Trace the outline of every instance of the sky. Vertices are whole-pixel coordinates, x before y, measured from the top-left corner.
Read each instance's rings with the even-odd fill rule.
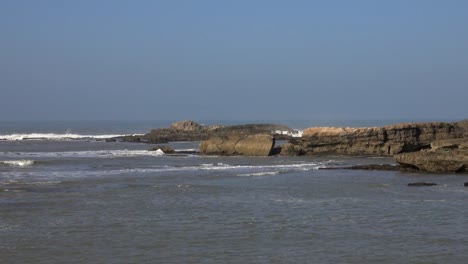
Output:
[[[342,120],[385,119],[459,119],[468,117],[468,1],[460,0],[324,1],[237,0],[233,1],[205,0],[133,0],[82,0],[78,1],[64,0],[1,0],[0,5],[0,121],[31,120],[287,120],[338,119]]]

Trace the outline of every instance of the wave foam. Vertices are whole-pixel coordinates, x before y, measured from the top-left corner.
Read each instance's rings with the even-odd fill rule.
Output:
[[[156,149],[158,150],[154,151],[154,155],[156,156],[160,156],[166,154],[160,149]]]
[[[268,176],[275,175],[279,174],[279,171],[274,171],[272,172],[259,172],[253,173],[239,174],[236,176],[244,177],[261,176]]]
[[[33,160],[9,160],[5,161],[0,161],[0,165],[14,166],[23,167],[34,165],[35,161]]]
[[[302,137],[303,134],[303,130],[275,130],[274,133],[276,134],[283,135],[287,135],[293,137]]]
[[[214,164],[202,164],[202,167],[199,169],[208,170],[217,170],[240,169],[283,169],[304,170],[306,171],[311,169],[316,170],[320,168],[324,168],[328,162],[323,163],[322,161],[318,163],[311,163],[289,164],[284,164],[278,165],[280,164],[268,165],[231,165],[222,163]]]
[[[19,157],[23,157],[28,158],[32,157],[36,158],[40,157],[41,158],[110,158],[123,157],[146,156],[161,156],[165,153],[161,151],[135,150],[99,150],[97,151],[74,151],[52,152],[6,152],[0,153],[0,157],[12,158]]]
[[[193,172],[198,172],[209,171],[223,173],[228,173],[229,175],[249,177],[262,176],[271,176],[284,173],[296,171],[303,171],[316,170],[319,166],[323,166],[325,164],[321,163],[290,164],[278,165],[231,165],[223,163],[190,165],[188,166],[168,166],[168,165],[143,168],[108,169],[102,170],[101,169],[90,171],[71,170],[69,171],[53,171],[55,170],[25,172],[16,170],[7,172],[4,173],[4,176],[16,179],[21,179],[25,177],[29,179],[33,178],[37,180],[59,180],[67,178],[84,177],[101,177],[105,175],[120,175],[140,173],[156,173]]]
[[[106,139],[116,137],[127,136],[125,135],[116,134],[100,135],[88,135],[76,134],[66,133],[62,134],[48,133],[31,133],[27,134],[16,134],[4,135],[0,135],[0,140],[12,141],[27,140],[68,140],[91,139]]]

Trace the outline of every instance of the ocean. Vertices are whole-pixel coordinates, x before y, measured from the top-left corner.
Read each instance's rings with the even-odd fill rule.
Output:
[[[194,154],[168,155],[148,150],[155,146],[141,143],[107,142],[102,139],[112,136],[147,133],[152,128],[169,126],[170,121],[97,122],[0,122],[0,263],[466,263],[468,256],[468,189],[462,185],[468,181],[468,175],[430,174],[386,171],[320,170],[324,168],[363,164],[394,164],[392,158],[331,156],[309,157],[207,157]],[[386,125],[383,121],[336,122],[290,121],[281,123],[300,129],[310,126],[334,125],[347,126]],[[179,151],[196,151],[200,142],[170,142],[170,146]],[[436,182],[436,187],[407,187],[408,182]]]

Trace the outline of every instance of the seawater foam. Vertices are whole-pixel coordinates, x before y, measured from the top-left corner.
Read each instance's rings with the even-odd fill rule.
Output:
[[[285,173],[291,171],[304,171],[315,170],[325,165],[320,162],[318,163],[288,164],[282,165],[231,165],[222,163],[212,164],[203,164],[179,167],[166,165],[153,167],[141,168],[112,169],[88,171],[73,170],[67,171],[59,170],[61,171],[41,171],[27,172],[27,174],[21,173],[21,177],[28,176],[37,179],[57,179],[81,177],[99,177],[113,175],[117,175],[141,173],[158,173],[181,172],[206,171],[215,171],[232,173],[236,176],[252,177],[259,176],[273,176],[281,173]],[[10,177],[17,178],[18,171],[14,171],[10,172],[6,172],[5,175]]]
[[[67,133],[63,134],[47,133],[31,133],[29,134],[18,134],[0,135],[0,140],[16,141],[23,140],[66,140],[75,139],[73,140],[82,139],[104,139],[116,137],[127,136],[119,134],[99,135],[89,135],[75,134]]]
[[[237,176],[243,177],[260,176],[268,176],[275,175],[279,174],[279,171],[273,171],[271,172],[258,172],[254,173],[238,174]]]
[[[16,166],[20,167],[24,167],[34,165],[35,161],[33,160],[8,160],[6,161],[0,161],[0,165]]]
[[[317,170],[326,167],[330,161],[323,162],[311,163],[289,164],[258,165],[232,165],[223,163],[209,164],[211,163],[192,166],[175,167],[171,166],[166,166],[158,168],[152,168],[144,169],[140,172],[157,172],[180,171],[233,171],[246,172],[241,174],[237,174],[237,176],[252,176],[275,175],[287,171],[302,171]]]
[[[166,154],[160,149],[155,150],[157,151],[153,151],[155,152],[154,155],[159,156]]]
[[[303,170],[308,171],[306,170],[325,168],[330,161],[326,162],[310,163],[289,164],[259,165],[231,165],[222,163],[214,164],[204,164],[199,168],[202,170],[218,170],[241,169],[286,169]]]
[[[97,151],[75,151],[53,152],[0,152],[0,157],[5,157],[9,158],[16,157],[29,157],[39,158],[37,157],[46,158],[107,158],[122,157],[145,156],[161,156],[165,154],[160,150],[155,151],[141,150],[99,150]]]
[[[303,130],[296,130],[296,129],[291,131],[285,130],[286,131],[280,130],[275,130],[274,132],[275,134],[286,135],[293,137],[302,137],[303,133]]]

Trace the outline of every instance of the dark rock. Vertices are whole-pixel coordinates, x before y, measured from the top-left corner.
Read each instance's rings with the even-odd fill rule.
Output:
[[[464,185],[464,187],[468,187],[468,182],[465,182]]]
[[[415,187],[433,186],[434,186],[438,185],[436,183],[424,182],[416,182],[414,183],[408,183],[408,186]]]
[[[272,150],[270,155],[277,156],[275,155],[280,155],[281,151],[282,151],[282,147],[281,146],[279,147],[274,147]],[[276,141],[276,138],[275,139]]]
[[[274,147],[275,142],[274,138],[270,135],[264,134],[258,134],[256,135],[232,135],[220,137],[214,137],[202,142],[200,145],[200,154],[205,155],[221,155],[230,156],[234,155],[257,156],[267,156],[271,155]]]
[[[176,154],[190,155],[188,154],[193,155],[200,154],[200,152],[198,151],[187,151],[183,150],[185,151],[175,151]]]
[[[280,155],[287,156],[300,156],[305,154],[305,152],[302,146],[293,144],[294,143],[287,143],[283,145],[281,149]]]
[[[358,165],[343,167],[330,167],[318,168],[321,170],[369,170],[388,171],[399,171],[401,166],[389,164],[369,164],[367,165]]]
[[[345,169],[356,170],[370,170],[389,171],[396,171],[400,170],[400,167],[396,165],[388,164],[370,164],[366,165],[355,165],[347,168]]]
[[[122,141],[129,142],[142,142],[141,136],[126,136],[118,138],[122,140]],[[163,143],[165,142],[160,142]]]

